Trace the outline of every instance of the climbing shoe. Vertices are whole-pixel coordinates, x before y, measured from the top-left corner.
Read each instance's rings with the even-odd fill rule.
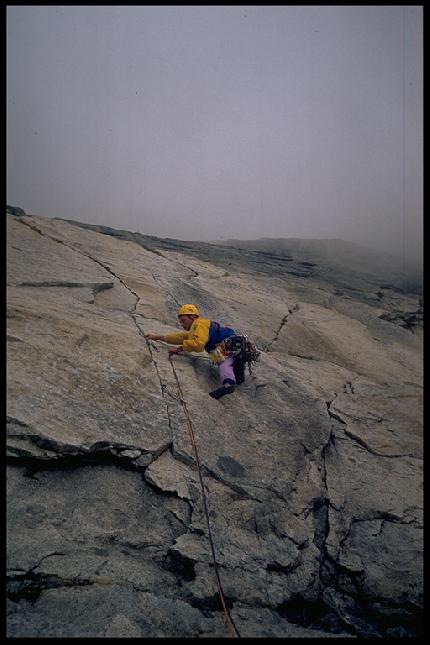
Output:
[[[234,385],[231,385],[227,386],[223,386],[209,393],[210,396],[215,399],[218,399],[222,397],[227,394],[233,393],[235,391],[235,387]]]

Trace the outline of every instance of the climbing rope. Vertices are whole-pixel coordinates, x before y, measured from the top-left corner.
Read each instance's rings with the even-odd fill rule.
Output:
[[[221,581],[216,560],[215,550],[210,525],[209,514],[199,458],[192,425],[191,421],[181,387],[171,356],[169,354],[169,358],[176,381],[180,399],[185,415],[193,449],[199,477],[202,493],[204,508],[208,530],[209,540],[211,548],[213,563],[218,589],[219,596],[224,613],[225,614],[228,626],[234,637],[241,637],[227,607],[224,595],[222,588]]]

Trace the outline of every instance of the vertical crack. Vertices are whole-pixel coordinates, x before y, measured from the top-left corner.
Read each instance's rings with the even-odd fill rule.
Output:
[[[179,302],[173,294],[172,294],[168,291],[166,291],[167,295],[171,298],[174,303],[175,301],[176,306],[179,307]],[[157,285],[160,285],[160,283],[154,272],[152,272],[152,277],[154,281]]]
[[[134,296],[135,300],[133,307],[127,312],[132,319],[138,331],[139,335],[143,337],[151,357],[151,360],[154,365],[155,369],[160,385],[161,393],[166,406],[169,429],[173,432],[172,421],[168,401],[165,396],[165,390],[167,386],[163,382],[158,367],[153,355],[151,346],[148,340],[145,336],[136,319],[136,313],[137,307],[141,300],[137,293],[126,284],[124,280],[115,273],[110,267],[88,253],[86,253],[62,240],[44,232],[35,224],[22,220],[18,220],[39,234],[48,238],[90,259],[101,267],[117,280],[119,281],[122,286]]]

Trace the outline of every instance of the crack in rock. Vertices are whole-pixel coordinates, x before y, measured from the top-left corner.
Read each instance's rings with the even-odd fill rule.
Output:
[[[345,420],[337,414],[331,411],[331,407],[330,407],[334,400],[334,399],[331,401],[326,401],[327,411],[330,417],[334,419],[340,423],[345,426],[347,425]]]
[[[91,255],[82,251],[67,243],[61,240],[41,231],[37,226],[27,222],[22,222],[41,235],[53,240],[90,259],[100,266],[121,283],[135,298],[135,302],[133,308],[128,312],[134,323],[139,333],[145,340],[160,383],[161,394],[165,403],[169,427],[172,433],[172,425],[170,412],[168,403],[165,397],[164,392],[165,386],[161,378],[156,361],[154,360],[150,345],[143,333],[136,318],[136,309],[141,300],[137,293],[126,284],[124,280],[117,275],[110,267]],[[113,283],[101,283],[108,286],[102,286],[100,289],[98,284],[96,284],[97,291],[105,288],[109,288],[113,287]],[[59,284],[54,285],[59,287]],[[65,283],[59,283],[64,285]]]
[[[103,441],[96,442],[88,448],[69,444],[62,444],[32,431],[26,434],[12,433],[7,435],[17,440],[29,441],[43,450],[44,454],[35,455],[29,450],[13,446],[8,448],[8,457],[10,461],[24,464],[30,469],[33,477],[39,470],[52,469],[60,469],[85,465],[119,465],[133,469],[146,469],[152,461],[157,459],[172,446],[172,441],[149,451],[135,446],[120,443],[116,444]],[[24,427],[29,428],[26,424]]]
[[[49,589],[64,587],[79,587],[93,585],[111,585],[124,586],[124,583],[120,581],[113,581],[112,578],[105,576],[93,576],[88,578],[77,576],[69,578],[51,574],[35,573],[29,572],[25,574],[17,574],[10,576],[7,582],[7,597],[14,602],[18,602],[25,600],[33,604],[38,600],[42,592]]]
[[[294,311],[298,309],[298,308],[297,304],[296,307],[292,309],[288,308],[288,313],[284,315],[279,326],[277,332],[276,330],[275,335],[273,338],[266,346],[264,351],[268,352],[270,347],[275,343],[276,343],[283,328],[286,324],[288,320],[290,315],[292,315]]]
[[[381,453],[375,450],[365,441],[360,437],[355,434],[351,431],[345,428],[344,431],[346,435],[352,439],[358,444],[371,454],[378,457],[389,458],[387,459],[398,458],[403,458],[405,457],[416,458],[416,455],[408,453],[404,454],[401,453],[397,454],[387,454]]]
[[[100,291],[112,288],[113,284],[112,282],[102,283],[88,282],[90,283],[81,282],[59,281],[46,281],[40,282],[21,282],[16,285],[22,287],[48,288],[52,287],[65,288],[88,288],[94,290],[96,294]]]

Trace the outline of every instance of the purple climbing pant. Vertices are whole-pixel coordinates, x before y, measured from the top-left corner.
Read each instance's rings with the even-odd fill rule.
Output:
[[[227,356],[223,362],[219,363],[219,373],[220,383],[223,384],[225,379],[229,379],[236,383],[236,379],[233,368],[233,365],[235,358],[234,356]]]

